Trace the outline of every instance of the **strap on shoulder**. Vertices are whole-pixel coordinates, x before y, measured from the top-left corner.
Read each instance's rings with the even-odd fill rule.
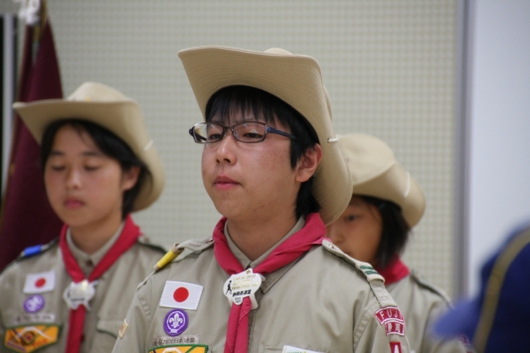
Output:
[[[208,239],[197,240],[195,239],[187,240],[181,243],[176,243],[157,263],[154,267],[154,271],[157,272],[158,271],[177,258],[180,254],[186,250],[188,250],[194,253],[199,253],[203,251],[213,245],[213,238],[206,238]]]

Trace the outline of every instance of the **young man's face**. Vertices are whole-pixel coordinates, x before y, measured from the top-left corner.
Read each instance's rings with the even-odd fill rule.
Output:
[[[291,140],[287,137],[272,133],[268,133],[264,141],[256,143],[246,143],[238,141],[234,138],[231,131],[227,131],[225,136],[221,141],[204,145],[202,157],[202,173],[204,186],[218,211],[230,220],[245,221],[254,220],[259,221],[275,219],[279,216],[285,218],[285,214],[295,216],[296,198],[301,182],[297,168],[291,168],[290,159],[290,150]],[[218,122],[228,127],[245,120],[256,120],[252,114],[239,113],[229,117],[230,121],[221,122],[216,115],[211,122]],[[269,123],[268,125],[282,131],[290,133],[289,128],[279,123]]]

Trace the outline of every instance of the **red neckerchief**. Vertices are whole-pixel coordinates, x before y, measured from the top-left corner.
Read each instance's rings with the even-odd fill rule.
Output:
[[[133,222],[129,214],[126,218],[125,224],[119,237],[86,279],[91,282],[97,279],[109,269],[120,257],[125,252],[134,245],[140,235],[140,228]],[[67,352],[72,353],[78,353],[82,339],[86,309],[84,305],[80,305],[76,310],[71,309],[70,313],[68,333],[66,348]],[[63,225],[60,236],[59,244],[65,267],[73,282],[76,283],[83,281],[85,277],[82,271],[67,244],[66,236],[68,225]]]
[[[385,286],[399,281],[405,277],[410,273],[409,269],[401,260],[399,256],[396,256],[386,267],[382,269],[376,267],[376,270],[384,277],[385,281]]]
[[[262,275],[270,273],[294,261],[308,251],[312,246],[321,244],[326,232],[325,226],[318,213],[311,213],[306,218],[306,224],[301,230],[295,233],[282,243],[264,260],[253,271]],[[251,302],[250,298],[246,297],[241,305],[232,304],[228,322],[225,347],[224,353],[246,353],[248,349],[248,315],[251,309]],[[230,275],[239,273],[245,270],[230,250],[228,244],[224,231],[224,227],[227,219],[223,217],[218,223],[213,232],[214,252],[217,261],[222,268]]]

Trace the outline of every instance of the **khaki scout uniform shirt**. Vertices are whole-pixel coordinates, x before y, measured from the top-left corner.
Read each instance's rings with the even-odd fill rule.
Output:
[[[72,281],[65,269],[58,241],[56,240],[45,246],[42,252],[36,255],[16,260],[0,274],[0,352],[14,352],[5,347],[4,342],[7,328],[16,327],[36,327],[41,334],[34,342],[53,341],[53,326],[59,326],[59,332],[57,341],[38,350],[39,353],[64,352],[67,339],[70,310],[62,296],[66,288]],[[162,248],[145,243],[145,238],[141,238],[127,251],[97,280],[95,296],[89,302],[91,310],[87,310],[83,332],[84,338],[80,348],[80,353],[110,352],[115,342],[117,335],[137,286],[145,277],[151,273],[154,265],[165,252]],[[27,276],[43,272],[52,273],[55,281],[52,289],[36,294],[42,297],[44,306],[39,310],[34,312],[25,308],[25,301],[36,293],[24,293]],[[67,233],[67,243],[86,277],[119,237],[121,229],[104,246],[93,255],[88,255],[76,247]],[[33,335],[20,338],[28,341],[33,339]]]
[[[328,241],[324,241],[323,246],[316,246],[296,261],[267,275],[256,293],[258,307],[250,312],[248,348],[248,353],[269,352],[324,352],[328,353],[351,352],[403,353],[410,352],[406,336],[386,332],[385,326],[379,322],[375,315],[380,308],[396,305],[384,287],[381,276],[366,274],[355,265],[361,266]],[[213,240],[189,241],[178,246],[191,251],[186,257],[173,262],[145,280],[139,287],[114,348],[113,352],[141,353],[170,351],[219,353],[224,351],[227,323],[231,307],[222,287],[230,276],[218,265],[214,255]],[[176,299],[179,288],[200,288],[200,295],[194,290],[197,307],[183,308],[185,303],[171,302],[172,297]],[[255,266],[234,245],[227,236],[231,250],[245,268],[249,265]],[[174,311],[178,311],[178,330],[172,330],[168,321],[176,318]]]
[[[443,341],[432,336],[429,331],[429,325],[442,312],[448,309],[450,305],[448,299],[444,293],[435,287],[431,285],[417,273],[413,271],[410,274],[397,282],[387,285],[388,290],[397,303],[406,321],[407,327],[407,336],[409,340],[411,348],[411,352],[420,353],[464,353],[472,351],[471,347],[465,345],[460,340],[453,340]]]

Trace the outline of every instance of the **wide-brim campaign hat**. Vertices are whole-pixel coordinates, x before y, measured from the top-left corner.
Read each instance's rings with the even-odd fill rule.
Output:
[[[313,186],[313,194],[321,207],[320,214],[325,224],[329,224],[340,216],[349,203],[352,183],[349,173],[332,128],[330,103],[323,82],[319,64],[314,58],[303,55],[295,55],[283,49],[275,48],[263,52],[216,46],[207,46],[182,50],[178,53],[182,61],[193,91],[204,119],[207,104],[212,95],[224,87],[239,85],[257,88],[272,94],[291,106],[307,119],[317,134],[323,153],[322,161],[316,171]]]
[[[12,107],[17,112],[39,144],[40,144],[46,128],[55,121],[67,119],[76,119],[85,120],[96,124],[112,132],[126,143],[140,160],[144,162],[149,172],[142,185],[134,203],[134,211],[144,209],[151,205],[159,196],[163,189],[165,181],[164,169],[161,160],[149,135],[143,119],[140,107],[136,101],[127,97],[120,92],[104,84],[93,82],[85,82],[66,99],[48,99],[35,101],[27,103],[23,102],[15,102]]]
[[[339,143],[349,168],[353,183],[353,194],[375,197],[391,201],[400,206],[404,217],[411,229],[419,222],[423,215],[426,207],[426,203],[424,193],[420,185],[401,164],[397,161],[394,153],[388,145],[380,139],[368,134],[355,133],[353,134],[339,135]]]
[[[465,335],[471,342],[477,352],[528,352],[530,345],[530,319],[530,270],[530,222],[526,221],[515,228],[508,236],[502,245],[482,266],[480,274],[481,283],[478,293],[472,297],[459,300],[454,307],[445,312],[434,322],[433,333],[442,338],[450,338]]]

